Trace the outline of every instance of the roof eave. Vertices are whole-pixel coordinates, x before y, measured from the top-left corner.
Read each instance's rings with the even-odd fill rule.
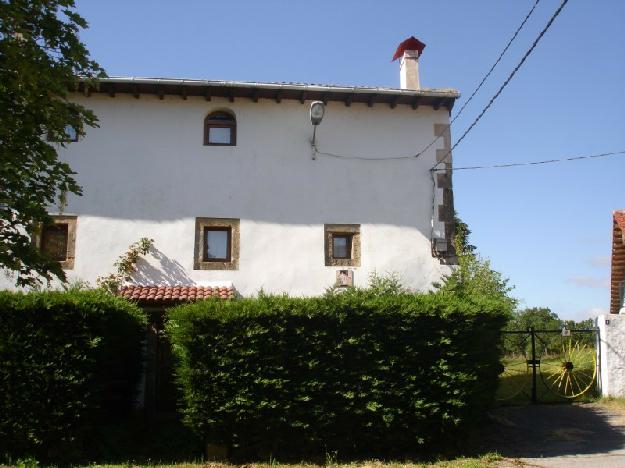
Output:
[[[247,98],[256,102],[260,99],[284,100],[297,100],[302,103],[309,100],[338,101],[348,106],[354,103],[363,103],[371,106],[375,104],[387,104],[394,107],[400,104],[409,105],[416,109],[421,105],[428,105],[437,109],[445,106],[450,112],[455,101],[460,95],[455,89],[432,89],[410,90],[405,89],[333,86],[309,84],[243,82],[231,81],[199,80],[161,78],[112,77],[100,79],[96,89],[87,89],[84,82],[80,82],[79,91],[88,93],[93,92],[106,93],[112,96],[118,94],[131,94],[138,98],[143,94],[157,95],[161,98],[166,95],[179,95],[185,98],[189,96],[201,96],[208,100],[214,97],[225,97],[233,101],[237,98]]]

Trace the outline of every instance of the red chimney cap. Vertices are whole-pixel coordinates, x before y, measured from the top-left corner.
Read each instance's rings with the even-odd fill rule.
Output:
[[[393,57],[392,62],[403,56],[404,51],[408,50],[413,52],[413,50],[417,51],[419,56],[420,56],[422,52],[426,45],[417,39],[413,36],[407,39],[400,43]]]

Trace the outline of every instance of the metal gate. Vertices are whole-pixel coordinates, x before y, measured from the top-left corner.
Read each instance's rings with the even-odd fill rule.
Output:
[[[520,402],[529,400],[533,403],[572,400],[597,394],[598,390],[598,372],[599,362],[598,329],[557,329],[545,330],[530,328],[526,330],[513,330],[503,331],[503,344],[504,356],[502,360],[498,391],[496,397],[498,401]]]

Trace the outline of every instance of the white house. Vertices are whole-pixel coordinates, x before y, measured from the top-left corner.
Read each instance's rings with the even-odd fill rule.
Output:
[[[442,168],[451,168],[449,125],[449,113],[459,93],[452,89],[420,89],[417,65],[423,45],[410,40],[400,50],[401,89],[282,83],[261,83],[174,79],[104,78],[97,91],[87,92],[80,88],[74,100],[96,112],[100,128],[89,128],[85,137],[60,150],[61,158],[70,164],[85,195],[70,198],[62,213],[55,217],[56,228],[42,232],[42,248],[56,249],[69,278],[95,282],[96,278],[112,271],[114,261],[141,237],[154,238],[154,251],[138,264],[137,285],[232,285],[244,297],[260,291],[298,295],[318,295],[338,280],[365,286],[371,273],[397,273],[406,287],[426,291],[448,271],[454,258],[450,243],[453,230],[453,202],[450,173],[429,171],[440,160]],[[312,101],[325,102],[325,115],[315,130],[315,144],[309,111]],[[1,280],[4,287],[12,287],[11,278]]]

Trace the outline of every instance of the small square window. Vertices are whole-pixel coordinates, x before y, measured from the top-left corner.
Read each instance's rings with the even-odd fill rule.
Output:
[[[196,218],[195,234],[194,267],[195,270],[237,270],[239,259],[239,219],[225,218]]]
[[[231,255],[231,229],[228,227],[204,227],[204,261],[208,262],[213,261],[227,262],[230,261]]]
[[[77,216],[58,215],[60,216],[51,216],[51,223],[41,227],[41,232],[32,239],[35,245],[49,258],[60,263],[63,269],[73,269],[75,257],[75,243],[77,220]]]
[[[351,246],[352,236],[347,234],[334,234],[332,237],[332,257],[336,259],[347,259],[351,258]]]
[[[326,266],[360,266],[360,225],[356,224],[327,224],[324,226],[325,238],[325,262]]]
[[[43,252],[56,261],[67,261],[68,233],[68,224],[62,223],[44,226],[42,229],[41,236],[41,251]]]

